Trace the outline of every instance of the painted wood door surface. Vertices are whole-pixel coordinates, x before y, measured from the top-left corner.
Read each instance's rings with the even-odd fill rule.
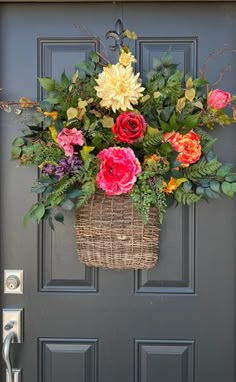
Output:
[[[23,216],[35,199],[30,191],[32,182],[36,175],[36,169],[20,169],[9,160],[12,138],[21,127],[13,115],[2,114],[0,135],[1,175],[1,273],[5,269],[24,269],[24,295],[4,295],[2,281],[1,308],[24,307],[24,343],[13,345],[12,365],[23,369],[23,382],[231,382],[235,382],[236,240],[235,232],[236,200],[221,199],[189,208],[170,208],[162,227],[158,266],[150,271],[115,271],[86,268],[77,259],[73,229],[74,215],[68,212],[65,224],[57,227],[53,234],[48,227],[38,228],[31,223],[26,229],[22,225]],[[73,72],[75,64],[86,58],[91,50],[108,48],[109,42],[100,37],[113,28],[117,19],[121,18],[125,27],[136,31],[139,37],[132,47],[138,60],[137,65],[143,79],[155,60],[170,48],[174,60],[187,72],[195,76],[211,51],[227,48],[225,52],[210,60],[206,74],[212,83],[216,81],[227,63],[232,64],[232,70],[226,72],[218,86],[231,92],[236,90],[236,55],[229,50],[236,47],[236,4],[230,2],[190,3],[88,4],[2,4],[0,18],[0,87],[8,90],[0,92],[9,99],[16,99],[23,95],[35,100],[40,93],[36,77],[51,75],[56,78],[64,68],[69,75]],[[220,139],[217,145],[219,157],[227,161],[236,162],[236,129],[232,126],[214,133]],[[5,366],[1,362],[1,381],[5,382]]]

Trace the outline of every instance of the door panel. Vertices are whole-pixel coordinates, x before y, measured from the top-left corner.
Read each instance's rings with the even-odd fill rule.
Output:
[[[14,346],[14,366],[23,368],[23,382],[63,382],[67,381],[90,382],[235,382],[235,288],[236,274],[235,201],[223,199],[189,208],[170,208],[162,227],[158,266],[150,271],[116,271],[87,268],[77,260],[74,231],[74,213],[66,214],[66,222],[53,232],[45,224],[38,229],[33,223],[26,228],[22,228],[22,217],[35,199],[30,192],[31,184],[37,173],[35,169],[18,169],[14,163],[9,161],[11,141],[21,126],[12,115],[1,115],[1,269],[25,269],[24,295],[1,295],[2,307],[23,307],[25,311],[24,323],[25,329],[24,344]],[[99,37],[114,27],[117,18],[122,17],[124,26],[137,32],[139,37],[132,47],[138,60],[137,67],[143,79],[155,60],[170,48],[174,59],[186,73],[196,74],[210,52],[221,47],[236,47],[236,4],[224,2],[208,4],[126,4],[122,5],[108,4],[41,4],[1,5],[1,48],[0,87],[7,89],[3,95],[9,99],[16,99],[23,95],[33,99],[41,95],[35,77],[51,75],[56,78],[63,69],[70,75],[75,64],[86,58],[92,49],[108,49],[109,43]],[[219,155],[227,161],[236,162],[236,138],[235,125],[214,134],[221,139],[217,147]],[[227,62],[236,67],[236,56],[227,51],[209,62],[207,76],[212,82],[216,81]],[[232,70],[224,75],[219,87],[233,92],[236,82],[236,72]],[[1,381],[5,380],[4,368],[2,364]]]

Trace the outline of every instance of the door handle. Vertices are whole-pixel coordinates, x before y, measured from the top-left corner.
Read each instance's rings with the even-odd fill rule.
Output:
[[[10,357],[10,350],[12,342],[18,337],[14,331],[11,331],[6,337],[3,344],[2,353],[3,359],[5,362],[7,368],[6,373],[6,382],[21,382],[21,370],[19,369],[12,369]]]
[[[3,339],[2,356],[4,361],[6,365],[6,382],[21,382],[21,369],[13,369],[12,366],[10,357],[11,345],[13,343],[22,343],[22,309],[3,309]]]

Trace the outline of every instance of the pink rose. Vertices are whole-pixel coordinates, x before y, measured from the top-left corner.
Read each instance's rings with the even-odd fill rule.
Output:
[[[98,186],[105,191],[108,196],[119,195],[124,193],[128,193],[132,188],[137,179],[137,175],[141,172],[141,166],[132,149],[128,148],[111,147],[107,149],[103,149],[97,156],[101,161],[100,171],[97,175],[96,181]]]
[[[176,159],[180,162],[182,163],[182,165],[186,167],[196,162],[200,159],[201,153],[200,136],[197,134],[192,130],[190,132],[184,135],[174,131],[167,133],[164,134],[164,140],[169,142],[171,144],[174,151],[179,152],[179,154]]]
[[[77,145],[82,146],[84,143],[82,132],[78,130],[75,128],[70,129],[66,128],[62,128],[64,129],[58,134],[57,138],[57,142],[60,147],[64,150],[65,154],[65,155],[70,157],[73,156],[74,152],[74,146]]]
[[[231,95],[229,92],[225,92],[221,90],[217,89],[211,91],[208,96],[207,102],[210,107],[214,109],[221,109],[228,105],[231,100]]]

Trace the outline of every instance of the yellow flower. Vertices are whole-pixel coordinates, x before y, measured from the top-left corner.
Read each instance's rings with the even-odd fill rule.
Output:
[[[51,117],[54,123],[56,121],[58,117],[58,113],[57,111],[47,112],[45,110],[44,115],[47,117]]]
[[[106,108],[111,108],[115,112],[120,109],[124,111],[133,109],[132,105],[138,104],[138,99],[144,95],[142,93],[144,89],[141,85],[139,78],[140,73],[134,74],[133,69],[131,65],[125,67],[119,63],[118,64],[105,67],[102,73],[101,72],[96,80],[98,86],[95,87],[98,97],[101,98],[100,105]]]
[[[134,62],[136,62],[136,60],[132,54],[130,53],[132,52],[125,52],[122,48],[119,58],[119,63],[123,65],[123,66],[127,66]]]
[[[171,177],[170,180],[166,186],[166,189],[165,187],[164,192],[168,194],[173,193],[173,191],[175,191],[178,187],[178,186],[177,182],[175,178]]]

